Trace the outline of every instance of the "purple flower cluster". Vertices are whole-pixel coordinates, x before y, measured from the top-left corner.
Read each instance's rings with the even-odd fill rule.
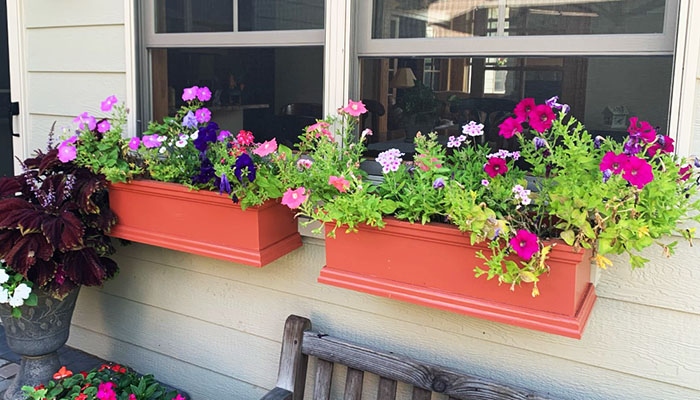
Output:
[[[474,121],[472,121],[467,124],[463,126],[463,130],[462,131],[464,135],[467,135],[472,137],[481,136],[484,134],[484,126],[483,124],[479,124]]]
[[[468,138],[464,135],[461,135],[456,137],[454,136],[450,136],[447,145],[448,148],[459,148],[462,144]],[[467,126],[466,124],[465,127]]]
[[[388,150],[381,153],[377,156],[376,161],[382,166],[382,170],[384,174],[391,172],[397,172],[400,166],[403,161],[401,157],[405,155],[404,153],[400,152],[400,150],[394,148]]]
[[[520,152],[518,151],[511,152],[507,150],[501,149],[498,152],[487,155],[487,158],[493,158],[495,157],[503,159],[512,158],[517,161],[520,157]]]

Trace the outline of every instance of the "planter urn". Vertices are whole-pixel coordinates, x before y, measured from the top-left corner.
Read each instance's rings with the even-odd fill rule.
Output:
[[[20,370],[10,384],[4,395],[3,400],[23,400],[27,398],[22,391],[22,386],[35,386],[48,383],[52,378],[54,373],[60,369],[61,363],[57,352],[67,341],[73,313],[78,295],[80,289],[75,289],[62,300],[55,299],[42,291],[36,291],[38,298],[37,306],[30,307],[22,306],[22,315],[19,319],[11,316],[11,307],[6,304],[0,305],[0,317],[4,326],[7,343],[10,349],[21,356]]]

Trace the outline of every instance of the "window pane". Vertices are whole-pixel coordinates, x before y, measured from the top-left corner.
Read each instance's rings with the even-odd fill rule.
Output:
[[[155,33],[209,32],[232,32],[234,15],[233,4],[233,0],[155,0]]]
[[[239,0],[238,4],[239,20],[239,31],[289,30],[310,29],[324,29],[324,0]]]
[[[323,47],[304,47],[205,49],[151,49],[151,59],[153,71],[153,118],[159,120],[168,115],[173,115],[182,104],[181,95],[183,88],[195,85],[209,87],[213,93],[211,101],[205,105],[212,111],[212,121],[218,123],[221,128],[235,133],[241,130],[253,131],[257,141],[268,140],[274,137],[282,144],[291,145],[302,132],[305,126],[314,123],[316,118],[322,118],[323,80]]]
[[[370,139],[370,156],[395,146],[406,153],[413,153],[412,141],[417,131],[425,132],[436,131],[441,141],[446,143],[449,136],[461,135],[461,126],[472,120],[485,124],[484,140],[497,149],[514,145],[516,141],[505,141],[498,134],[498,126],[512,111],[518,100],[531,96],[539,103],[559,94],[561,102],[570,104],[572,115],[584,122],[590,133],[621,139],[626,136],[628,117],[635,116],[649,121],[662,132],[667,132],[672,70],[672,56],[655,57],[580,57],[536,58],[511,57],[503,58],[369,58],[361,59],[361,96],[370,111],[364,118],[362,128],[371,128],[375,133]]]
[[[409,1],[375,0],[373,11],[373,38],[425,38],[448,37],[545,35],[662,33],[666,0],[507,0],[504,8],[499,10],[498,1],[480,0],[413,0]]]

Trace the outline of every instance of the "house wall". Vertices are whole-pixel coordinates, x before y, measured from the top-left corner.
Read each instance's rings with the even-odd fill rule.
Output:
[[[118,277],[100,289],[83,288],[75,314],[69,344],[94,354],[156,374],[159,379],[188,391],[196,399],[257,399],[274,386],[284,319],[292,313],[310,317],[317,330],[505,383],[532,388],[554,397],[581,399],[700,399],[700,284],[697,269],[700,247],[678,246],[678,252],[672,260],[662,257],[658,249],[649,250],[645,256],[653,261],[644,270],[632,271],[623,257],[615,259],[615,267],[601,273],[597,290],[599,298],[581,341],[518,328],[318,284],[316,279],[325,259],[323,241],[307,236],[302,248],[261,269],[201,257],[140,244],[120,247],[115,258],[122,269]],[[52,120],[63,124],[82,111],[96,112],[100,100],[113,93],[123,99],[127,91],[127,58],[124,3],[116,0],[23,0],[24,52],[28,88],[25,100],[30,137],[29,148],[42,147]],[[365,380],[365,392],[376,392],[376,376]],[[696,149],[700,147],[700,109],[696,120]],[[342,388],[335,387],[334,398],[341,398]],[[339,379],[345,372],[341,367],[335,371]],[[697,101],[700,106],[700,71]]]

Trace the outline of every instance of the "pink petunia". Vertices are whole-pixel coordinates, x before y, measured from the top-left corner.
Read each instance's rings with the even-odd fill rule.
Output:
[[[339,176],[330,176],[329,179],[328,183],[329,185],[333,185],[339,192],[346,192],[350,185],[349,181],[342,176],[338,177]]]
[[[183,101],[190,101],[195,99],[196,98],[199,91],[199,87],[197,86],[193,86],[189,88],[185,88],[183,91],[182,98]]]
[[[514,109],[514,114],[516,115],[516,119],[518,123],[526,122],[530,116],[531,112],[535,109],[536,105],[534,98],[523,98],[520,102]]]
[[[314,162],[308,159],[299,159],[296,164],[298,169],[310,169]]]
[[[492,179],[496,176],[505,174],[509,170],[504,159],[496,157],[491,157],[488,161],[484,166],[484,170]]]
[[[647,143],[653,142],[656,138],[656,132],[650,123],[646,121],[639,121],[637,117],[633,117],[629,119],[630,125],[628,129],[629,136],[636,138],[640,138]]]
[[[309,196],[304,194],[306,190],[304,187],[300,187],[294,190],[290,188],[285,192],[282,198],[281,204],[288,206],[291,209],[295,209],[299,207]]]
[[[196,95],[199,100],[203,102],[209,101],[211,98],[212,93],[208,87],[200,87],[202,88],[198,88],[197,93]]]
[[[143,137],[142,139],[143,145],[147,148],[154,148],[160,146],[160,142],[158,141],[158,137],[157,133],[152,135],[148,135]]]
[[[84,130],[87,125],[87,129],[91,131],[95,129],[96,125],[96,121],[95,117],[91,116],[86,112],[84,112],[74,119],[73,122],[79,123],[79,128],[80,130]]]
[[[263,157],[272,153],[277,150],[278,146],[275,138],[271,139],[273,140],[267,141],[259,145],[256,149],[252,151],[253,153],[262,157]]]
[[[237,135],[236,139],[239,145],[249,145],[253,143],[254,142],[254,138],[253,133],[249,131],[241,130]]]
[[[130,140],[128,145],[131,150],[138,150],[139,146],[140,146],[141,142],[140,138],[136,137],[132,137]]]
[[[112,108],[118,101],[115,95],[112,95],[108,97],[108,98],[101,102],[101,110],[105,112],[109,112]]]
[[[654,177],[651,165],[644,159],[634,156],[630,156],[628,160],[623,167],[623,178],[633,185],[640,189],[642,189],[647,184],[653,181]]]
[[[674,139],[668,136],[659,136],[656,142],[647,149],[649,156],[653,157],[660,151],[663,153],[672,153],[675,148],[674,143]]]
[[[97,129],[99,133],[104,133],[110,130],[111,128],[111,126],[108,120],[104,120],[97,124]]]
[[[522,124],[515,118],[511,117],[502,122],[499,126],[499,135],[507,139],[512,137],[516,134],[522,132],[523,130]]]
[[[211,114],[210,110],[205,107],[202,108],[197,110],[196,109],[195,114],[196,120],[201,124],[203,124],[209,122],[211,118]]]
[[[526,230],[518,230],[515,237],[510,240],[510,244],[518,256],[526,260],[530,260],[534,254],[539,251],[538,239],[536,235]]]
[[[179,394],[176,394],[178,395],[171,400],[185,400],[187,399]]]
[[[343,108],[342,107],[342,111],[354,117],[358,117],[363,114],[367,112],[366,106],[360,101],[355,101],[349,100],[348,105]]]
[[[622,153],[618,155],[611,151],[606,153],[602,159],[599,167],[601,171],[610,170],[615,174],[619,174],[622,172],[624,165],[628,162],[629,156]]]
[[[544,105],[538,105],[529,113],[529,123],[532,128],[537,132],[542,133],[551,128],[553,121],[556,117],[550,106]]]
[[[421,154],[417,156],[416,165],[423,171],[428,171],[433,167],[437,168],[441,168],[443,164],[439,163],[439,158],[431,157],[430,161],[426,161],[427,155]]]
[[[74,145],[77,140],[77,136],[72,136],[72,137],[62,142],[58,147],[58,157],[61,162],[66,163],[71,161],[77,158],[77,149]]]

